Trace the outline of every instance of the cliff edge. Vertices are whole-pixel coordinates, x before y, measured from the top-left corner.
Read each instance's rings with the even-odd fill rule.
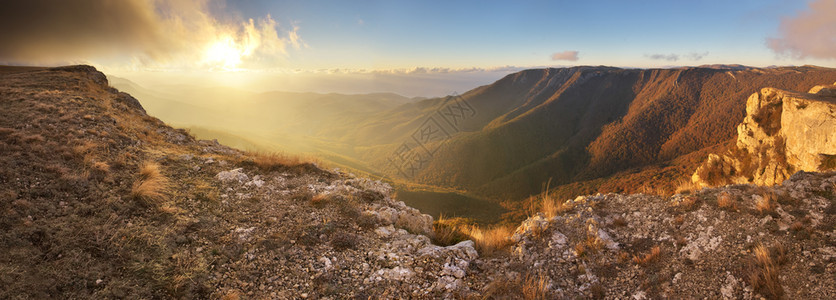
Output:
[[[706,162],[697,169],[691,178],[692,182],[700,186],[714,186],[732,184],[752,183],[760,185],[773,185],[781,183],[797,171],[818,172],[836,169],[836,84],[816,86],[806,93],[800,93],[771,88],[765,88],[751,95],[747,102],[745,119],[737,128],[738,135],[736,143],[727,154],[710,154]]]

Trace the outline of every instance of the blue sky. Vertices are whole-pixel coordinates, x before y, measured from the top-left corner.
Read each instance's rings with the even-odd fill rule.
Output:
[[[780,21],[808,8],[806,1],[766,0],[744,1],[529,1],[521,2],[487,1],[359,1],[355,3],[316,1],[228,1],[222,13],[233,12],[242,18],[259,18],[269,13],[282,27],[298,26],[298,34],[309,47],[291,52],[284,64],[291,68],[384,68],[439,67],[462,68],[470,67],[576,65],[606,65],[644,67],[733,63],[761,66],[799,64],[835,65],[833,60],[781,57],[767,47],[766,38],[777,36]],[[564,51],[578,51],[578,61],[551,60],[551,54]],[[651,59],[654,55],[671,59]]]
[[[646,68],[722,64],[759,66],[816,65],[836,68],[836,0],[718,0],[526,1],[284,1],[262,0],[67,0],[0,1],[0,64],[41,65],[91,64],[108,73],[147,83],[185,82],[236,86],[256,90],[275,89],[326,92],[396,92],[408,95],[439,95],[463,91],[493,81],[509,73],[528,68],[591,65]]]

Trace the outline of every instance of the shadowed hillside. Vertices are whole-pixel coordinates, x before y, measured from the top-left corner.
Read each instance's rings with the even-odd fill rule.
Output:
[[[461,96],[476,112],[475,116],[463,119],[452,138],[442,140],[435,153],[418,168],[413,179],[419,182],[460,188],[495,199],[516,199],[540,192],[543,184],[551,179],[552,187],[574,182],[590,182],[589,193],[599,186],[591,181],[627,171],[643,173],[649,178],[664,173],[659,183],[667,183],[693,170],[703,154],[701,150],[711,147],[721,147],[734,137],[736,125],[744,114],[746,96],[765,85],[804,91],[819,83],[836,80],[836,70],[816,67],[800,67],[767,69],[747,68],[739,70],[721,68],[641,69],[622,69],[602,67],[577,67],[562,69],[529,70],[510,75],[491,85],[480,87]],[[380,136],[390,136],[395,144],[371,146],[360,154],[365,161],[396,176],[389,160],[403,141],[409,141],[409,135],[419,128],[421,120],[431,117],[443,99],[431,99],[408,106],[403,106],[381,114],[375,126],[360,124],[351,143],[358,145],[383,144],[380,140],[368,141],[365,137],[381,130]],[[609,191],[635,191],[643,186],[631,183],[620,185],[610,183]],[[631,176],[620,175],[628,182]]]

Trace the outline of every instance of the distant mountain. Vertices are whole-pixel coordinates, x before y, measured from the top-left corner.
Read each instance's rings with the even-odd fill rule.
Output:
[[[427,119],[438,118],[437,110],[443,106],[444,98],[429,99],[391,109],[355,124],[346,124],[335,128],[351,128],[351,133],[330,136],[356,146],[358,158],[392,176],[406,177],[420,183],[457,188],[495,199],[518,199],[541,192],[544,184],[551,181],[551,187],[572,184],[569,193],[589,193],[600,189],[629,192],[661,186],[670,189],[673,181],[691,172],[711,148],[724,148],[736,135],[735,127],[744,117],[746,96],[765,86],[794,90],[806,90],[821,82],[836,81],[836,69],[804,66],[764,69],[714,66],[710,68],[653,69],[623,69],[607,67],[581,67],[529,70],[511,74],[490,85],[480,87],[461,95],[461,100],[472,106],[475,114],[462,119],[451,137],[427,144],[435,153],[424,159],[414,173],[403,176],[403,169],[393,168],[392,161],[401,162],[399,147],[412,141],[411,136]],[[615,175],[614,180],[599,181]],[[413,157],[421,157],[420,150]]]
[[[352,95],[274,92],[256,94],[221,88],[207,89],[184,87],[150,91],[112,79],[113,85],[137,97],[149,112],[172,124],[226,133],[254,142],[295,152],[317,153],[325,160],[396,180],[454,189],[494,200],[518,200],[540,193],[547,183],[564,197],[597,192],[671,191],[677,180],[687,178],[708,154],[723,151],[732,143],[736,133],[735,126],[744,118],[746,96],[766,86],[783,89],[805,91],[817,84],[836,80],[836,69],[809,66],[758,68],[735,65],[714,65],[671,69],[625,69],[609,67],[576,67],[527,70],[508,75],[492,84],[476,88],[459,96],[424,99],[411,99],[391,94]]]

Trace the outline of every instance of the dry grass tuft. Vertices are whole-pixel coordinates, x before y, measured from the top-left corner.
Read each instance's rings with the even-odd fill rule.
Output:
[[[725,192],[721,192],[717,197],[717,204],[719,208],[724,209],[733,210],[737,210],[737,202],[735,197],[731,193]]]
[[[252,158],[252,162],[259,168],[266,171],[275,171],[287,167],[297,166],[305,163],[302,159],[297,156],[289,155],[284,153],[274,152],[248,152],[249,156]]]
[[[543,274],[531,275],[533,274],[528,274],[525,279],[522,286],[522,292],[524,299],[547,299],[548,294],[549,282],[549,278]]]
[[[599,236],[595,235],[588,234],[585,243],[586,248],[592,253],[594,253],[604,248],[604,244],[603,240],[601,240]]]
[[[689,177],[685,179],[679,180],[679,182],[677,186],[674,190],[675,195],[676,194],[684,194],[693,193],[693,192],[701,189],[701,188],[698,184],[691,181]]]
[[[223,294],[221,297],[222,300],[238,300],[241,298],[240,294],[241,293],[236,290],[230,290]]]
[[[573,248],[574,252],[577,257],[585,257],[587,254],[587,250],[585,245],[583,244],[585,243],[577,243]]]
[[[508,226],[497,226],[487,229],[482,229],[476,226],[466,226],[462,232],[470,238],[474,242],[477,249],[482,255],[490,255],[500,250],[504,249],[512,244],[511,236],[513,231]]]
[[[804,224],[801,222],[800,221],[796,221],[791,224],[790,229],[791,231],[796,232],[800,231],[804,229]]]
[[[98,161],[100,162],[96,162],[91,166],[93,170],[103,173],[108,173],[110,170],[110,165],[109,165],[105,162]]]
[[[699,200],[696,196],[688,195],[690,196],[685,196],[679,204],[679,206],[687,210],[689,210],[695,207]]]
[[[330,198],[328,194],[322,193],[320,193],[310,198],[310,201],[311,205],[317,208],[323,208],[330,202]]]
[[[681,225],[683,224],[685,220],[684,215],[677,215],[675,219],[674,220],[674,224],[677,225]]]
[[[439,216],[438,220],[434,221],[433,225],[434,233],[432,240],[434,244],[442,246],[447,246],[456,244],[469,238],[468,236],[459,229],[461,226],[460,224],[463,220],[459,218],[449,219],[443,216]]]
[[[543,273],[533,274],[529,273],[524,276],[523,275],[510,277],[500,276],[496,278],[487,285],[483,293],[479,299],[549,299],[549,291],[550,279]]]
[[[621,263],[627,262],[631,260],[631,258],[630,254],[626,251],[620,251],[618,254],[618,262]]]
[[[651,251],[643,256],[639,255],[640,256],[633,256],[633,262],[639,265],[644,266],[648,265],[649,264],[658,259],[661,255],[661,248],[658,246],[656,246],[651,249]]]
[[[158,164],[151,162],[145,162],[140,168],[140,172],[138,180],[134,182],[131,191],[131,196],[132,198],[145,204],[158,204],[164,201],[165,191],[168,186],[168,179],[161,174]]]
[[[561,201],[551,196],[546,192],[542,194],[541,199],[542,212],[543,212],[546,218],[551,219],[556,216],[561,215],[572,210],[575,206],[568,201]]]
[[[751,285],[757,292],[770,299],[780,299],[784,292],[779,280],[778,267],[768,248],[762,245],[757,245],[753,251],[753,257],[750,264],[748,278]]]
[[[311,201],[314,196],[312,192],[306,188],[302,187],[304,188],[299,188],[292,193],[289,197],[292,200],[296,202],[304,202]]]
[[[770,213],[774,211],[775,207],[775,203],[776,195],[770,192],[766,192],[762,194],[761,193],[760,197],[755,197],[755,207],[759,213]]]

